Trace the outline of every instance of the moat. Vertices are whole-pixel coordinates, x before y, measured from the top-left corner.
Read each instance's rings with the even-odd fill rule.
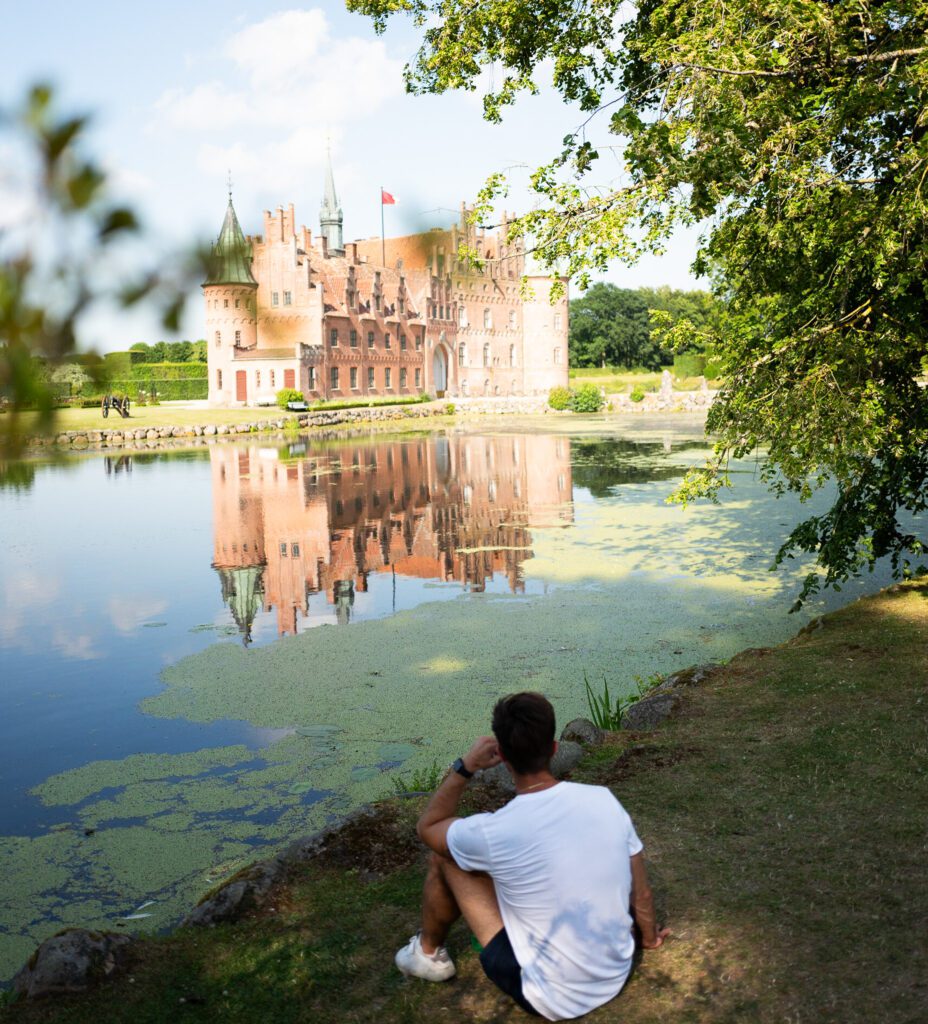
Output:
[[[276,438],[175,452],[89,454],[57,464],[30,463],[0,495],[4,555],[0,572],[0,771],[4,794],[0,824],[0,979],[6,980],[41,939],[67,925],[160,929],[171,925],[211,885],[251,859],[395,789],[395,779],[450,760],[485,723],[494,698],[515,689],[541,689],[553,699],[561,722],[585,712],[584,677],[620,692],[644,676],[782,641],[818,612],[888,582],[884,571],[790,617],[787,613],[804,567],[769,573],[773,553],[800,513],[797,503],[770,497],[746,463],[720,505],[682,510],[663,501],[685,468],[706,455],[699,427],[680,422],[618,429],[589,421],[558,421],[558,432],[507,425],[348,441]]]

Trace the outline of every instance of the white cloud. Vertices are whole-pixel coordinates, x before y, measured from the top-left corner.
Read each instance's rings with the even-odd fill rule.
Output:
[[[214,177],[232,166],[238,179],[247,180],[253,189],[281,190],[302,181],[307,171],[322,166],[327,137],[340,138],[345,124],[374,116],[392,99],[402,94],[402,61],[390,57],[382,40],[333,36],[325,13],[319,9],[283,11],[234,32],[220,48],[226,68],[204,80],[187,89],[171,88],[157,100],[155,130],[180,129],[197,137],[196,160],[200,169]]]
[[[167,608],[167,604],[165,600],[152,597],[138,596],[131,597],[121,596],[114,596],[108,602],[107,607],[110,620],[115,628],[123,634],[133,633],[144,623],[157,616]]]

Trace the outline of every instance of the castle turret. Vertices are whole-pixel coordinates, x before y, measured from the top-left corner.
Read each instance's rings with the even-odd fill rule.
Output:
[[[212,250],[207,278],[202,285],[205,299],[209,376],[209,399],[211,403],[230,404],[237,400],[232,365],[236,352],[254,348],[257,344],[256,296],[258,285],[252,273],[252,249],[242,231],[234,209],[230,191],[228,206],[219,237]]]
[[[321,205],[320,216],[321,235],[325,239],[327,253],[335,255],[344,255],[343,232],[343,212],[336,196],[330,151],[327,156],[324,197]]]

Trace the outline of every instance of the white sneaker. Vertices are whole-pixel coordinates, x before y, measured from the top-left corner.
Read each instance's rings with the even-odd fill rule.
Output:
[[[400,949],[395,956],[395,964],[404,975],[417,977],[425,980],[437,982],[448,980],[456,973],[455,966],[444,946],[438,947],[433,954],[427,954],[422,950],[419,931],[410,940],[408,944]]]

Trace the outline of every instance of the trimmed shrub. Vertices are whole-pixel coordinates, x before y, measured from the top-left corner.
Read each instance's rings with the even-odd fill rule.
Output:
[[[630,394],[630,400],[637,403],[642,401],[645,396],[645,392],[639,384],[636,384]]]
[[[673,372],[676,377],[680,378],[700,376],[704,374],[707,360],[705,355],[693,352],[675,353],[673,363]]]
[[[286,388],[279,390],[276,394],[276,401],[278,406],[282,409],[286,409],[289,402],[294,402],[305,401],[303,393],[299,390],[294,388]]]
[[[604,401],[600,389],[593,383],[584,383],[570,396],[570,408],[576,413],[595,413],[601,411]]]
[[[551,389],[549,393],[548,404],[551,408],[558,411],[562,411],[571,407],[571,392],[566,388],[558,386]]]

